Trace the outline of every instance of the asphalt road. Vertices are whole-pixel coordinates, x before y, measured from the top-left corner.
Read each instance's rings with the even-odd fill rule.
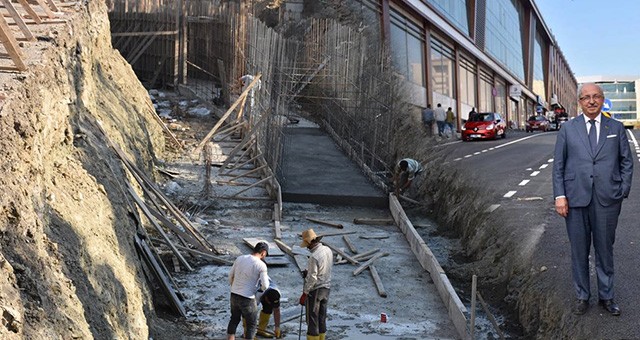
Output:
[[[541,317],[538,330],[538,334],[552,334],[579,338],[640,339],[640,265],[640,212],[637,208],[640,201],[640,165],[637,160],[640,155],[636,140],[640,138],[640,131],[628,130],[631,147],[635,160],[634,184],[629,197],[624,203],[619,221],[614,252],[616,269],[615,287],[616,299],[623,313],[618,317],[609,316],[597,304],[597,293],[594,268],[592,263],[592,289],[591,307],[586,315],[580,316],[571,315],[571,305],[574,300],[570,269],[570,255],[564,220],[555,213],[551,179],[554,146],[558,132],[512,133],[504,140],[467,142],[455,141],[441,144],[440,148],[446,148],[449,162],[458,168],[469,172],[474,182],[484,183],[492,189],[487,201],[489,211],[502,212],[510,231],[506,236],[518,239],[522,248],[518,253],[524,258],[532,259],[532,271],[540,271],[531,287],[536,287],[540,295],[540,306],[533,307],[539,315],[530,315],[526,305],[519,305],[522,319]]]

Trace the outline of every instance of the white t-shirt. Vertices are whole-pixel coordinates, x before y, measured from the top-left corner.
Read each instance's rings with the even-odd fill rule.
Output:
[[[231,269],[229,276],[229,282],[231,286],[231,292],[247,298],[255,298],[256,287],[260,279],[261,285],[262,290],[267,290],[269,281],[267,273],[267,267],[265,263],[257,257],[252,255],[242,255],[236,259]]]

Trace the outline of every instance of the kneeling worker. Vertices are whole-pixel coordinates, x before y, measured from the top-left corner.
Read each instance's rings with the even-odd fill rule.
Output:
[[[394,179],[394,191],[396,196],[398,196],[409,188],[416,175],[417,175],[424,171],[422,165],[417,161],[413,159],[409,158],[404,158],[398,162],[395,170]]]
[[[262,337],[271,338],[275,335],[276,339],[281,337],[280,322],[281,317],[280,310],[280,299],[281,295],[275,283],[269,277],[268,288],[263,292],[260,288],[256,294],[256,300],[263,306],[259,316],[259,320],[257,328],[257,335]],[[266,330],[271,314],[273,314],[275,327],[273,334],[267,332]]]

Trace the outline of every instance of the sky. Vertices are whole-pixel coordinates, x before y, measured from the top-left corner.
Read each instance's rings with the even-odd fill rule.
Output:
[[[607,76],[640,76],[640,0],[534,0],[547,26],[555,37],[556,41],[576,77],[600,75]]]

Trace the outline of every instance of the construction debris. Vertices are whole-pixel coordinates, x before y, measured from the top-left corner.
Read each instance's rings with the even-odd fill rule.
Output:
[[[342,224],[333,222],[326,221],[314,218],[308,217],[306,217],[307,220],[312,222],[320,224],[337,228],[342,229],[345,227]]]
[[[354,224],[365,225],[393,225],[395,221],[391,218],[386,218],[382,219],[378,218],[355,218],[353,221]]]

